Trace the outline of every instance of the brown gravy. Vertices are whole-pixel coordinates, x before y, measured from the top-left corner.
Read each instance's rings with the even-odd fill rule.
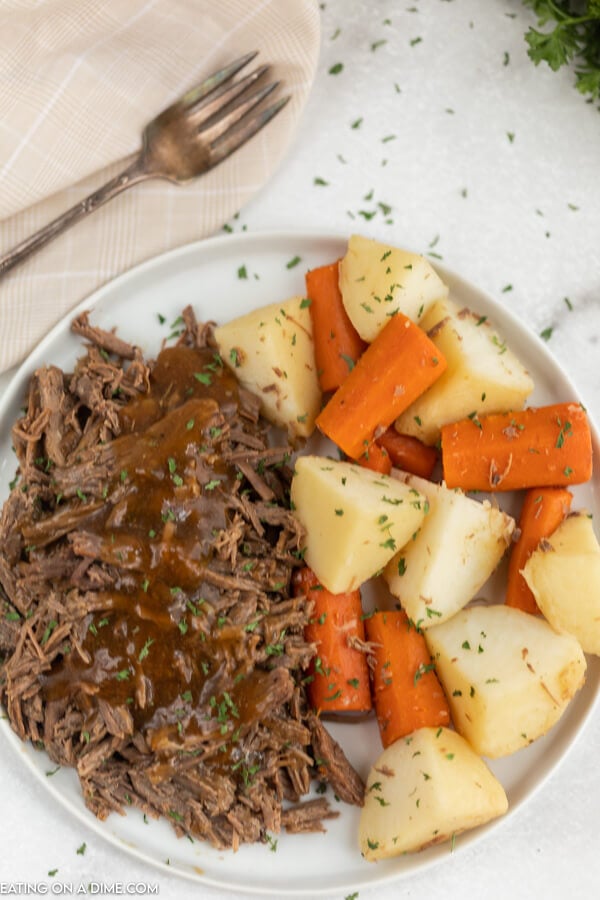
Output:
[[[214,536],[228,526],[224,495],[239,476],[235,467],[225,462],[214,446],[227,419],[237,408],[239,395],[236,379],[211,351],[178,347],[163,349],[152,372],[150,391],[122,408],[123,434],[110,444],[113,475],[104,489],[105,503],[85,529],[90,555],[116,567],[122,575],[116,589],[101,593],[102,609],[86,616],[82,651],[66,654],[44,678],[43,690],[47,700],[69,697],[88,715],[95,711],[100,698],[115,708],[126,706],[152,749],[172,748],[196,735],[221,741],[235,739],[244,728],[244,722],[255,717],[268,688],[269,673],[253,670],[242,649],[252,634],[217,614],[211,601],[215,589],[203,582],[203,572],[214,551]]]

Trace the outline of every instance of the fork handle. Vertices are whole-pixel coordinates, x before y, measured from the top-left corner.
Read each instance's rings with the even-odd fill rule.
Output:
[[[149,177],[149,173],[145,170],[142,155],[138,154],[121,172],[88,196],[18,244],[0,257],[0,278],[60,235],[70,227],[131,186]]]

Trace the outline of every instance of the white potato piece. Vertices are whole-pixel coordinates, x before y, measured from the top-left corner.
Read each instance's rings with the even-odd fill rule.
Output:
[[[530,557],[521,571],[543,615],[555,630],[575,635],[585,653],[600,654],[600,546],[594,532],[592,518],[585,510],[570,514],[548,538],[543,540]]]
[[[418,851],[428,846],[444,841],[465,830],[476,827],[504,814],[509,806],[503,787],[483,761],[460,735],[450,729],[424,727],[390,745],[375,762],[368,777],[365,804],[361,811],[359,827],[359,843],[362,854],[367,860],[374,861],[404,853]]]
[[[451,490],[418,477],[402,474],[402,481],[428,498],[428,513],[416,537],[397,553],[384,569],[384,576],[390,590],[398,599],[409,617],[423,629],[447,620],[469,602],[494,571],[510,542],[516,524],[511,517],[487,501],[482,502],[468,497],[459,490]]]
[[[447,360],[447,367],[442,376],[396,420],[396,427],[399,432],[414,436],[431,445],[439,439],[441,426],[464,418],[476,412],[480,415],[522,409],[534,386],[531,376],[486,318],[457,305],[450,300],[439,300],[430,307],[419,323]]]
[[[313,570],[325,588],[334,593],[352,591],[381,569],[396,551],[412,538],[425,517],[426,504],[424,496],[397,480],[350,463],[317,456],[304,456],[297,459],[291,487],[291,498],[295,514],[305,529],[305,561]]]
[[[352,235],[349,240],[347,250],[339,265],[339,284],[345,309],[356,330],[365,341],[372,342],[388,321],[398,310],[416,322],[434,301],[448,295],[448,288],[424,256],[358,235]]]
[[[221,357],[235,373],[242,385],[257,394],[261,400],[261,410],[264,416],[275,425],[286,428],[291,437],[311,435],[321,403],[321,393],[316,369],[310,312],[304,298],[297,296],[285,301],[256,309],[215,329],[215,337]]]
[[[449,620],[425,631],[426,641],[450,705],[452,720],[457,731],[467,739],[476,752],[491,758],[507,755],[529,744],[546,733],[558,720],[585,680],[586,660],[578,641],[570,635],[558,634],[541,618],[504,605],[480,606],[475,605],[462,610]]]

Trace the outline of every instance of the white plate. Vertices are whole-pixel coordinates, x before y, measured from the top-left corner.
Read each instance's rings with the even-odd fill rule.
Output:
[[[75,773],[64,768],[49,779],[45,772],[54,768],[46,755],[20,743],[5,720],[0,726],[6,740],[52,796],[103,837],[143,860],[200,883],[264,896],[270,894],[315,896],[367,888],[452,859],[450,844],[439,845],[422,853],[373,864],[363,861],[357,847],[358,810],[340,804],[340,818],[327,823],[326,835],[279,835],[276,853],[267,845],[244,846],[236,854],[217,851],[205,844],[177,839],[167,821],[146,823],[134,809],[125,817],[113,815],[102,824],[85,809]],[[192,303],[200,320],[225,321],[256,306],[304,293],[304,273],[308,268],[334,260],[344,252],[344,238],[303,233],[226,236],[188,246],[145,263],[97,291],[81,308],[92,310],[92,322],[107,329],[118,325],[119,334],[153,356],[182,307]],[[581,730],[600,692],[600,659],[589,658],[586,684],[558,723],[546,737],[514,755],[490,764],[508,793],[511,816],[543,784]],[[529,368],[536,386],[531,405],[576,398],[575,389],[543,344],[499,304],[445,269],[436,266],[460,301],[492,319],[513,350]],[[70,316],[53,329],[20,368],[0,404],[0,502],[6,498],[16,465],[11,449],[10,428],[22,404],[29,376],[38,366],[52,362],[68,370],[81,352],[81,343],[69,331]],[[382,748],[375,722],[330,727],[363,777]],[[575,488],[575,507],[585,505],[598,515],[600,508],[600,474],[597,463],[593,483]],[[504,819],[460,836],[453,853],[460,853],[473,842],[489,835]],[[480,594],[491,599],[499,579],[495,579]],[[600,450],[597,432],[594,438],[594,454],[597,462]],[[296,265],[288,266],[298,256],[302,260]],[[159,316],[167,317],[161,326]]]

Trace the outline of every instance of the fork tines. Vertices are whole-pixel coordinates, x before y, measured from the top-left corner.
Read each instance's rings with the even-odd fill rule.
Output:
[[[261,104],[281,84],[277,80],[255,90],[251,90],[270,70],[270,65],[262,65],[248,74],[234,81],[234,76],[257,56],[256,51],[247,54],[214,73],[186,94],[181,101],[189,118],[198,127],[199,135],[211,145],[213,164],[228,156],[271,120],[289,101],[289,95],[250,116],[250,112]]]

